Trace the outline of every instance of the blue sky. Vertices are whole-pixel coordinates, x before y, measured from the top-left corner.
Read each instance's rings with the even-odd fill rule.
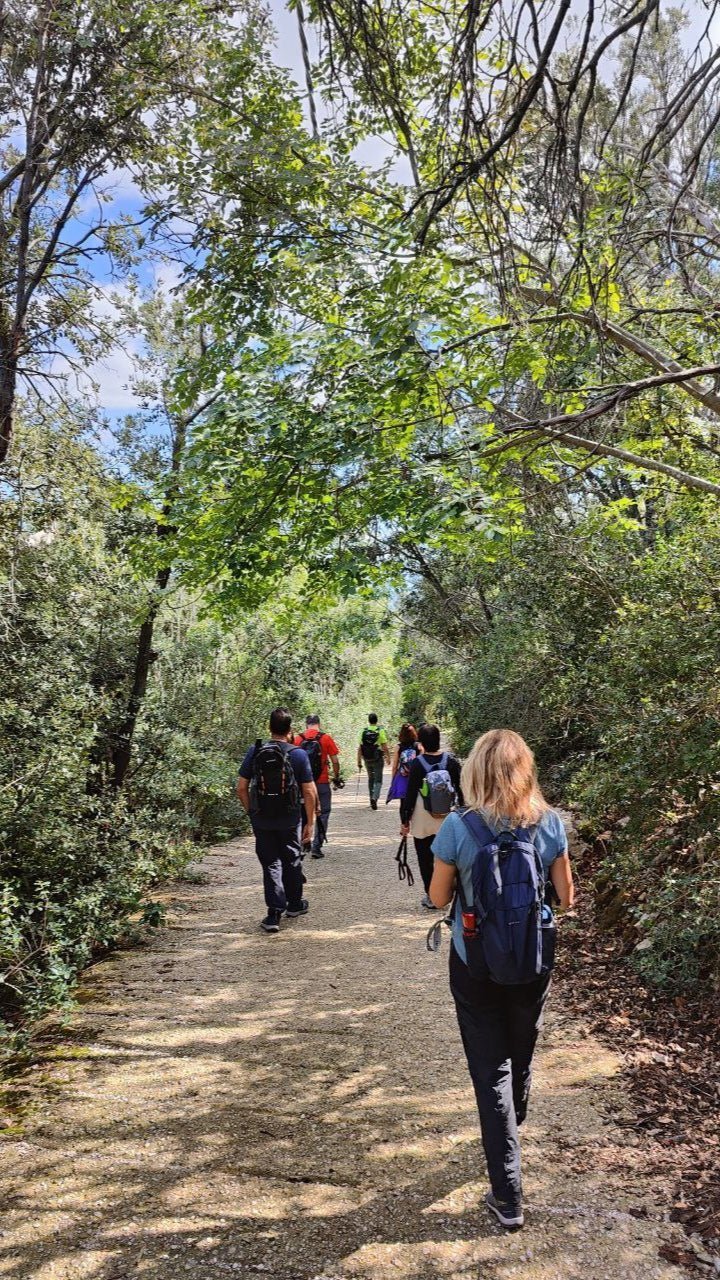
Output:
[[[88,373],[98,386],[97,398],[111,423],[138,406],[129,385],[133,371],[133,351],[131,347],[118,347],[104,360],[92,366]],[[270,0],[269,7],[276,31],[275,61],[287,69],[304,90],[304,74],[296,13],[289,13],[283,0]],[[139,211],[142,202],[128,175],[120,173],[106,181],[105,185],[114,195],[113,212],[134,213]],[[95,270],[102,289],[97,308],[100,314],[110,317],[114,313],[113,294],[123,292],[127,285],[110,278],[107,261],[97,258]],[[176,283],[179,273],[175,267],[149,259],[137,271],[140,282],[146,286],[157,285],[170,289]],[[387,145],[380,137],[366,141],[358,150],[357,159],[370,165],[382,162],[387,156]],[[704,6],[696,1],[690,5],[691,20],[686,31],[688,49],[695,43],[706,19]],[[713,20],[709,37],[714,44],[720,43],[720,13]],[[392,172],[399,181],[409,181],[410,174],[403,171],[406,167],[401,161]],[[313,28],[309,27],[307,31],[312,55],[316,49]],[[84,390],[90,395],[95,394],[85,382]]]
[[[82,393],[96,398],[111,425],[139,406],[129,384],[133,376],[133,355],[138,351],[131,343],[116,347],[106,358],[88,367],[88,379],[81,379],[77,386]],[[302,82],[302,61],[296,14],[288,12],[282,0],[271,0],[270,7],[277,34],[275,57],[278,64],[287,68],[298,82]],[[142,200],[129,174],[119,173],[108,177],[102,186],[114,196],[108,211],[114,214],[137,214],[142,206]],[[124,295],[128,288],[127,283],[112,277],[106,259],[99,257],[94,260],[92,273],[98,280],[100,288],[96,309],[98,316],[111,318],[115,313],[114,295]],[[148,258],[135,272],[142,285],[171,289],[178,279],[179,270],[171,265]],[[82,213],[69,229],[72,235],[82,226]],[[55,368],[61,367],[63,360],[57,359]],[[90,384],[97,384],[97,394]],[[309,33],[312,49],[312,32]]]

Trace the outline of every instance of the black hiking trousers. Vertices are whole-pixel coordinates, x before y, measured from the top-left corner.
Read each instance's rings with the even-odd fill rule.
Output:
[[[320,805],[319,821],[316,821],[312,849],[312,853],[321,851],[323,841],[327,839],[327,834],[332,804],[332,785],[328,783],[316,783]]]
[[[429,894],[429,890],[434,868],[434,858],[432,847],[435,838],[434,834],[428,837],[419,838],[413,837],[414,846],[421,875],[426,893]]]
[[[302,854],[299,825],[282,830],[260,830],[254,828],[256,853],[262,867],[265,900],[268,912],[283,912],[286,908],[297,909],[301,906],[303,885]]]
[[[518,1128],[526,1116],[531,1083],[531,1061],[542,1022],[545,1002],[550,989],[551,975],[546,975],[531,983],[511,986],[501,986],[490,979],[478,980],[471,973],[452,946],[450,957],[450,988],[455,1002],[459,1026],[477,1101],[483,1144],[492,1191],[497,1200],[517,1211],[522,1205],[521,1167]]]

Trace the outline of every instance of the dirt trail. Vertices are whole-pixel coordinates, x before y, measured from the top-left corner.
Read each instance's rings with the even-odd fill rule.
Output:
[[[439,958],[423,950],[428,917],[419,906],[420,890],[398,882],[392,858],[397,841],[397,806],[372,813],[352,780],[334,809],[328,857],[307,864],[311,913],[268,938],[257,930],[262,906],[259,869],[249,840],[215,848],[206,860],[209,884],[178,891],[168,927],[146,949],[116,954],[90,972],[73,1023],[38,1086],[39,1103],[20,1134],[3,1139],[0,1181],[0,1276],[36,1280],[118,1280],[134,1276],[301,1280],[317,1277],[432,1277],[543,1280],[670,1280],[683,1274],[658,1256],[658,1246],[679,1236],[661,1216],[665,1188],[615,1119],[622,1115],[617,1058],[562,1013],[562,981],[557,986],[538,1064],[530,1118],[523,1132],[527,1225],[523,1232],[503,1236],[479,1205],[485,1183],[474,1104],[447,987],[447,941]]]

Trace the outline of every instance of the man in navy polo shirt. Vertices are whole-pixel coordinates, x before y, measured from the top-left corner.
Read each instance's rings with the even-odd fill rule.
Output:
[[[282,914],[292,918],[308,913],[308,901],[302,897],[302,842],[312,842],[318,797],[307,752],[291,745],[291,717],[286,708],[276,708],[270,715],[270,740],[264,743],[259,740],[248,750],[239,771],[237,794],[252,823],[257,856],[262,866],[267,913],[260,926],[266,933],[278,933]],[[306,822],[301,835],[301,805],[305,808]]]

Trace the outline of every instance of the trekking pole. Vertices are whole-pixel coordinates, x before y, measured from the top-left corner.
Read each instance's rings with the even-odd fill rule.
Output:
[[[356,791],[356,799],[358,798],[361,778],[361,772],[359,769],[357,774]]]
[[[395,858],[398,865],[398,875],[400,880],[406,880],[409,888],[414,885],[414,876],[410,866],[407,860],[407,836],[402,836]]]

